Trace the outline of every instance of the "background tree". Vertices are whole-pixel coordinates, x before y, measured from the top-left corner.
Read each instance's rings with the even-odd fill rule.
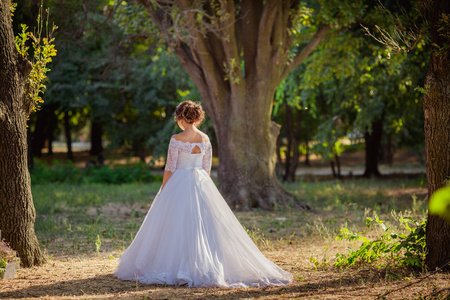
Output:
[[[367,30],[369,34],[387,47],[389,51],[396,52],[409,51],[418,45],[423,37],[430,39],[431,49],[429,64],[424,87],[420,89],[424,93],[423,100],[424,125],[426,168],[429,200],[434,192],[445,185],[450,176],[450,95],[449,91],[450,75],[450,2],[443,0],[435,1],[419,1],[411,2],[421,18],[415,19],[410,17],[405,13],[398,15],[383,7],[381,8],[394,26],[393,30],[388,30],[378,27],[379,32],[376,38]],[[427,265],[432,269],[442,266],[450,260],[450,225],[441,217],[434,215],[428,215],[426,242],[428,250],[427,259]]]
[[[446,181],[450,179],[450,1],[436,0],[429,3],[428,14],[432,49],[428,71],[425,81],[425,92],[423,100],[423,105],[425,120],[425,133],[427,180],[429,199],[435,191],[444,186]],[[429,215],[428,219],[426,240],[428,249],[427,264],[431,269],[442,266],[450,260],[450,225],[441,216]]]
[[[42,265],[44,259],[34,232],[35,211],[32,199],[29,175],[27,165],[27,119],[29,115],[42,101],[40,95],[45,87],[42,82],[46,79],[47,64],[56,53],[52,44],[53,40],[41,35],[43,22],[42,10],[38,19],[37,36],[32,35],[26,32],[26,25],[19,36],[17,49],[16,47],[12,24],[11,2],[7,0],[1,0],[0,5],[0,65],[0,135],[0,229],[3,237],[19,255],[24,266]],[[26,58],[28,48],[25,43],[31,35],[33,42],[33,65]]]
[[[350,1],[320,1],[311,6],[299,1],[192,1],[160,1],[138,0],[145,7],[161,33],[195,83],[202,97],[204,106],[208,115],[212,119],[218,142],[220,163],[218,172],[221,192],[232,207],[246,210],[255,207],[272,210],[276,204],[292,203],[299,207],[305,207],[296,202],[296,198],[281,188],[275,178],[275,146],[279,128],[271,119],[272,104],[275,91],[280,82],[309,55],[330,30],[351,23],[361,10],[360,2]]]

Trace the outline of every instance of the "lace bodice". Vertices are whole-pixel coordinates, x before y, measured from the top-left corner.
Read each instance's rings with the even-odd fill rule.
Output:
[[[178,169],[201,168],[209,172],[211,170],[212,152],[212,148],[209,140],[199,143],[182,142],[172,137],[170,141],[166,163],[165,170],[166,171],[174,172],[177,168]],[[192,151],[197,145],[200,149],[201,153],[192,153]]]

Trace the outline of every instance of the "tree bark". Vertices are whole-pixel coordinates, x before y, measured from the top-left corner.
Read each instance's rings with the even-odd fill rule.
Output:
[[[372,123],[372,132],[366,131],[364,136],[365,138],[365,168],[364,177],[369,177],[373,176],[380,177],[381,175],[378,168],[379,162],[379,153],[381,145],[381,140],[383,128],[383,118],[380,118]]]
[[[425,121],[424,127],[425,133],[426,172],[427,174],[428,196],[430,198],[435,191],[445,185],[445,180],[450,179],[450,53],[449,38],[444,36],[439,29],[442,25],[438,23],[442,15],[450,15],[450,2],[446,0],[436,0],[432,2],[429,16],[430,24],[431,43],[440,47],[443,50],[439,51],[434,47],[431,53],[429,66],[425,81],[425,88],[427,91],[423,98],[423,106]],[[428,253],[426,259],[427,266],[432,270],[445,264],[450,260],[450,224],[440,217],[433,215],[429,215],[426,231],[426,244],[428,249]]]
[[[91,127],[91,145],[90,154],[93,155],[98,155],[102,153],[103,151],[102,139],[103,131],[102,126],[99,122],[93,121],[92,120]]]
[[[27,164],[27,118],[31,111],[32,103],[26,99],[24,92],[24,86],[31,70],[31,64],[18,53],[16,49],[10,16],[9,0],[0,0],[0,7],[0,143],[0,228],[2,236],[19,255],[24,266],[28,267],[42,264],[44,260],[34,231],[35,211],[32,199],[30,180]]]

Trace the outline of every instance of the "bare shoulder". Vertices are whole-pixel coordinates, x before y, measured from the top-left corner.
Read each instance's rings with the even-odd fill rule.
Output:
[[[203,132],[199,130],[199,132],[202,137],[202,141],[205,142],[209,142],[209,138],[208,135]]]
[[[170,138],[178,140],[182,138],[180,135],[182,134],[180,133],[172,135],[172,137]]]

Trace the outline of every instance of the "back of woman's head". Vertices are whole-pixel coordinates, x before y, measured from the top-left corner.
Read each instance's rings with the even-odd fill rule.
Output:
[[[199,125],[204,119],[205,114],[200,104],[196,103],[192,101],[188,100],[189,101],[184,101],[182,102],[176,107],[175,112],[175,119],[176,121],[180,121],[182,120],[188,123],[188,124],[192,124]]]

